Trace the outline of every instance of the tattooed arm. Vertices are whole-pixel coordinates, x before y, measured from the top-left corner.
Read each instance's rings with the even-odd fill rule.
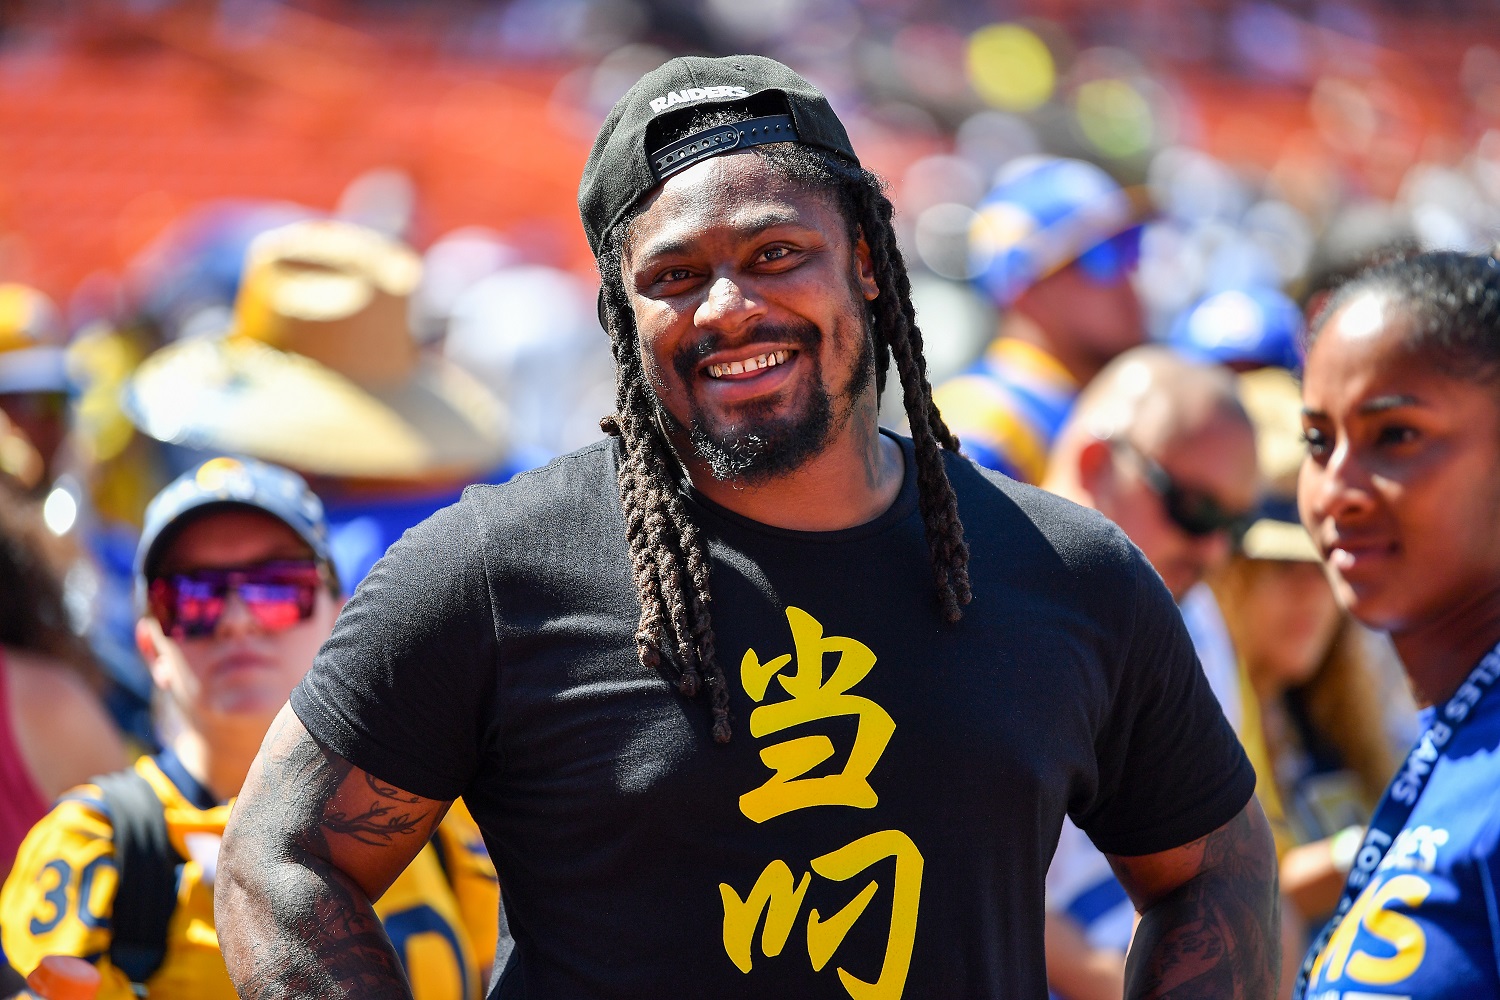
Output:
[[[235,805],[225,832],[216,878],[215,913],[219,939],[231,978],[241,998],[410,998],[412,994],[400,961],[371,906],[425,845],[450,803],[425,799],[381,782],[315,742],[289,707],[284,707],[272,726]]]
[[[1268,823],[1254,798],[1237,817],[1209,835],[1170,851],[1137,857],[1109,856],[1111,864],[1142,916],[1126,965],[1126,997],[1134,1000],[1269,1000],[1277,995],[1280,972],[1279,910],[1276,859]]]

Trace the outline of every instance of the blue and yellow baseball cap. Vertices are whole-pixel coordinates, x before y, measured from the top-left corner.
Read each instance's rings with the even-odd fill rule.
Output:
[[[1140,227],[1147,217],[1142,197],[1122,187],[1103,169],[1087,161],[1051,156],[1026,156],[1013,161],[1001,170],[993,187],[977,207],[969,238],[971,271],[977,284],[999,305],[1009,305],[1028,288],[1077,260],[1103,280],[1116,280],[1133,269],[1138,258]]]
[[[1225,290],[1209,296],[1179,317],[1168,336],[1168,344],[1184,355],[1206,363],[1226,365],[1240,372],[1269,366],[1298,372],[1302,366],[1301,341],[1304,325],[1301,309],[1289,297],[1272,288],[1251,287]]]
[[[266,513],[285,523],[308,545],[318,560],[333,570],[328,531],[322,503],[300,476],[284,468],[249,458],[222,456],[209,459],[172,482],[153,498],[145,511],[143,531],[137,547],[134,577],[138,602],[144,607],[146,586],[166,543],[190,519],[217,508],[231,507],[248,508]]]

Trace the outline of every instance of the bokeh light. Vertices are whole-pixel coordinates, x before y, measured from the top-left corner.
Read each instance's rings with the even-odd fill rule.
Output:
[[[1075,97],[1075,113],[1080,130],[1097,151],[1109,157],[1121,159],[1142,153],[1149,149],[1155,138],[1155,121],[1150,104],[1138,89],[1123,79],[1101,79],[1087,82],[1079,87]]]
[[[982,28],[971,37],[968,49],[968,68],[971,85],[980,97],[997,108],[1012,111],[1031,111],[1046,103],[1055,90],[1057,75],[1052,53],[1039,35],[1025,26],[1014,24],[998,24]]]

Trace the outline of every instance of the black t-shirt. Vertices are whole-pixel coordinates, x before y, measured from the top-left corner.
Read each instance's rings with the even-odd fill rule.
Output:
[[[795,532],[757,524],[694,495],[690,509],[710,542],[717,654],[731,688],[732,742],[711,741],[707,708],[637,662],[633,638],[638,616],[610,441],[561,458],[506,485],[475,487],[397,542],[355,593],[291,705],[317,740],[381,779],[432,799],[463,797],[484,832],[500,877],[515,948],[493,997],[555,1000],[671,997],[1040,998],[1046,995],[1042,937],[1043,881],[1065,812],[1107,853],[1146,854],[1181,845],[1228,822],[1250,799],[1255,777],[1208,686],[1172,600],[1141,554],[1102,516],[949,455],[947,461],[970,547],[974,599],[956,626],[941,621],[917,497],[911,443],[903,438],[908,474],[896,503],[872,523],[832,533]]]

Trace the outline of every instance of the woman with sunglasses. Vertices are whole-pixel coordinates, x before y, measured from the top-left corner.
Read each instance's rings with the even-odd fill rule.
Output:
[[[0,897],[0,932],[10,964],[26,973],[50,953],[96,960],[104,980],[100,998],[124,1000],[144,989],[155,999],[235,997],[214,934],[212,890],[219,841],[228,812],[271,722],[329,634],[343,600],[331,564],[321,504],[297,475],[253,460],[218,458],[179,478],[151,503],[138,553],[136,583],[145,611],[137,626],[137,641],[156,687],[155,714],[164,750],[137,762],[133,771],[159,802],[173,853],[166,871],[177,870],[176,906],[151,961],[140,958],[144,921],[132,921],[139,908],[121,906],[115,855],[117,800],[98,785],[83,785],[67,795],[28,835]],[[498,890],[477,829],[459,812],[376,905],[420,1000],[476,1000],[495,936]],[[350,817],[378,839],[384,817]]]
[[[1500,264],[1491,258],[1436,252],[1380,266],[1351,281],[1334,296],[1313,324],[1303,390],[1307,452],[1298,489],[1302,519],[1331,570],[1337,596],[1359,621],[1390,633],[1423,712],[1420,737],[1377,807],[1330,925],[1316,940],[1304,967],[1305,997],[1400,996],[1423,1000],[1500,996],[1500,692],[1500,527]]]

